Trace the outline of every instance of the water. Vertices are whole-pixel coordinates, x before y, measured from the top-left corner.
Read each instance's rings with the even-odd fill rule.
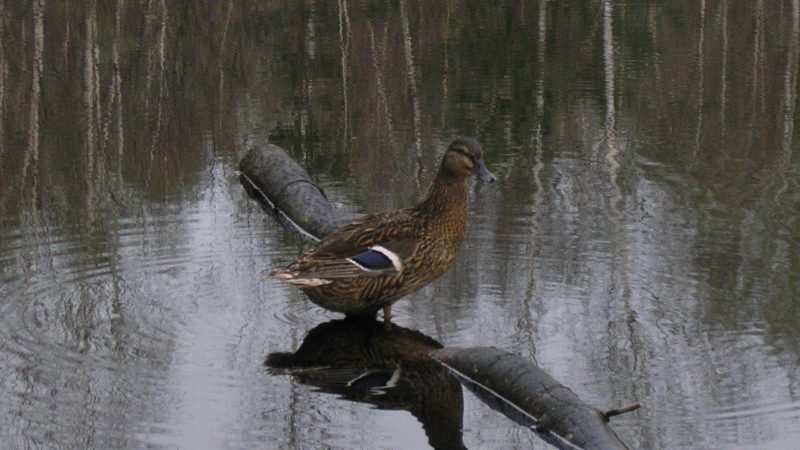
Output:
[[[611,420],[616,432],[633,448],[797,448],[800,444],[800,156],[797,121],[799,1],[488,2],[480,5],[451,2],[214,2],[208,5],[156,1],[46,2],[2,2],[0,37],[0,439],[1,447],[364,448],[425,448],[431,436],[407,408],[379,409],[267,370],[262,364],[269,353],[297,350],[310,330],[339,317],[314,306],[295,289],[262,279],[263,273],[292,259],[305,246],[282,231],[243,192],[234,170],[250,146],[271,142],[289,149],[348,215],[410,205],[425,191],[448,140],[461,133],[481,140],[498,183],[472,186],[466,245],[448,275],[395,305],[395,322],[445,345],[492,345],[524,354],[592,404],[604,409],[640,400],[644,408]],[[469,448],[545,448],[544,442],[464,392],[461,439]]]

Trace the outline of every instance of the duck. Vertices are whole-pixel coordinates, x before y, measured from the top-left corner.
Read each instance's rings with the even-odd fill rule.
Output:
[[[482,145],[475,139],[467,137],[456,137],[447,147],[436,175],[425,196],[413,207],[372,213],[353,220],[320,240],[286,267],[272,271],[269,276],[278,281],[288,283],[301,289],[314,304],[349,317],[374,316],[382,309],[385,322],[391,321],[391,305],[404,296],[421,288],[445,273],[456,257],[463,243],[467,218],[467,181],[472,175],[485,182],[493,182],[497,179],[488,169],[484,162]]]

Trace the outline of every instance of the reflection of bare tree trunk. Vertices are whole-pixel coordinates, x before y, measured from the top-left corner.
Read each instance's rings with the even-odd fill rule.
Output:
[[[511,79],[508,75],[504,75],[501,79],[497,95],[498,100],[505,98],[506,99],[513,97],[512,90],[512,84]],[[505,120],[503,131],[503,142],[510,147],[511,145],[512,134],[514,118],[511,114],[500,115]]]
[[[122,102],[121,76],[120,69],[118,45],[121,31],[121,12],[124,4],[124,0],[119,0],[116,5],[115,18],[114,41],[112,49],[112,89],[115,107],[115,119],[117,154],[116,178],[118,182],[122,182],[122,171],[124,144],[124,136]]]
[[[616,139],[615,120],[615,77],[612,6],[610,0],[604,0],[603,31],[603,44],[606,106],[605,123],[605,139],[608,151],[606,158],[609,165],[609,175],[610,183],[613,189],[613,193],[609,201],[609,205],[612,211],[613,217],[616,221],[621,221],[622,217],[618,207],[622,199],[622,193],[617,181],[620,165],[617,159],[619,152],[618,143]]]
[[[232,14],[233,4],[231,0],[227,1],[227,8],[222,33],[219,55],[219,72],[220,70],[218,91],[221,99],[224,91],[224,74],[222,70],[222,57],[225,53],[225,51],[227,40],[230,22]]]
[[[404,52],[409,88],[412,104],[413,123],[415,142],[415,146],[417,155],[416,166],[416,177],[415,179],[417,191],[419,192],[422,167],[421,163],[422,157],[422,149],[420,107],[416,81],[416,73],[409,22],[406,3],[404,0],[400,0],[400,10],[403,36],[404,46]]]
[[[159,25],[159,30],[157,38],[157,58],[158,74],[157,78],[158,82],[156,101],[156,113],[152,125],[149,121],[147,126],[153,126],[150,141],[149,162],[147,180],[149,182],[152,165],[154,161],[156,149],[160,140],[160,135],[162,124],[162,118],[164,87],[165,83],[165,50],[166,30],[168,14],[165,2],[165,0],[161,0],[160,5],[161,13]],[[154,78],[148,72],[148,79]],[[149,99],[149,90],[145,93]]]
[[[218,113],[214,122],[212,130],[213,145],[211,150],[213,155],[215,156],[212,160],[212,164],[216,164],[217,142],[217,136],[223,127],[223,119],[224,115],[222,114],[224,102],[225,80],[225,74],[223,68],[223,58],[226,53],[226,46],[230,22],[232,14],[233,4],[231,0],[228,0],[227,5],[221,39],[219,49],[217,53],[218,64],[218,82],[217,109]],[[214,181],[216,171],[211,166],[209,173]]]
[[[533,319],[531,312],[530,300],[536,291],[535,262],[534,258],[538,251],[538,237],[540,214],[540,209],[544,199],[544,188],[541,178],[541,172],[544,168],[543,159],[543,140],[542,133],[544,117],[544,88],[547,27],[547,9],[546,0],[539,0],[537,53],[538,77],[536,84],[535,98],[537,121],[533,134],[534,163],[532,171],[534,186],[531,226],[530,254],[527,259],[530,265],[530,277],[524,298],[527,326],[531,333],[528,337],[532,337]],[[532,356],[535,360],[536,352],[535,344],[531,338],[530,344]]]
[[[536,110],[539,117],[539,127],[540,132],[544,114],[544,88],[545,66],[545,55],[547,31],[546,27],[547,23],[547,9],[546,0],[539,0],[539,7],[537,60],[539,72],[539,78],[536,87]]]
[[[153,59],[151,51],[149,49],[149,45],[147,45],[148,49],[147,54],[146,73],[144,91],[144,110],[146,123],[149,123],[149,113],[150,93],[152,82],[152,69]],[[146,12],[144,16],[144,30],[142,35],[143,43],[150,37],[153,25],[154,9],[154,4],[155,0],[148,0],[147,5]]]
[[[800,30],[800,0],[792,0],[792,20],[790,40],[784,78],[783,115],[783,125],[782,154],[780,159],[778,172],[782,183],[775,197],[778,202],[788,189],[788,183],[786,179],[786,173],[791,165],[794,126],[795,106],[797,99],[797,94],[796,90],[798,74],[798,42]]]
[[[101,122],[102,112],[100,93],[100,53],[98,35],[96,0],[92,0],[91,5],[90,15],[92,26],[92,37],[90,50],[92,78],[92,86],[91,86],[93,106],[92,107],[94,114],[93,118],[94,132],[94,140],[92,143],[95,147],[95,169],[99,168],[102,170],[96,170],[95,176],[103,178],[106,172],[104,162],[105,158],[103,152],[97,152],[99,143],[98,136]]]
[[[69,59],[69,47],[71,36],[71,21],[67,13],[64,18],[65,24],[65,29],[63,42],[61,51],[62,55],[62,64],[65,68],[67,66]]]
[[[350,33],[349,24],[349,18],[347,10],[347,0],[338,0],[339,24],[339,33],[341,57],[342,77],[343,113],[344,118],[343,129],[343,148],[348,148],[349,126],[348,95],[348,60],[349,38]]]
[[[374,28],[370,21],[368,25],[370,36],[370,41],[372,61],[376,79],[376,85],[379,101],[379,112],[383,117],[385,126],[387,130],[388,139],[390,144],[390,148],[394,148],[394,133],[391,114],[389,107],[385,86],[383,80],[383,73],[377,49]]]
[[[121,7],[125,0],[119,0],[116,5],[114,20],[114,32],[111,44],[111,73],[105,110],[106,113],[102,120],[101,137],[102,135],[101,147],[105,152],[108,148],[111,137],[110,124],[115,118],[115,107],[118,99],[120,78],[119,61],[119,45]]]
[[[5,11],[4,6],[4,2],[0,0],[0,170],[3,166],[4,156],[4,122],[5,100],[5,83],[6,67],[4,47],[5,43],[3,37],[5,32],[4,25],[4,20],[2,20]]]
[[[310,80],[310,65],[315,60],[316,54],[316,5],[315,1],[311,0],[308,2],[307,17],[304,27],[304,38],[303,47],[305,51],[303,62],[304,72],[302,78],[302,103],[299,109],[299,129],[302,142],[303,162],[307,163],[309,156],[309,148],[307,144],[308,133],[310,121],[310,109],[311,99],[313,95],[313,84]]]
[[[705,17],[705,0],[700,0],[700,27],[697,50],[697,70],[698,74],[697,79],[697,100],[698,104],[697,109],[697,123],[695,135],[695,142],[694,157],[700,149],[700,141],[703,121],[704,87],[704,61],[703,53],[704,39]]]
[[[727,62],[728,52],[727,19],[727,0],[722,0],[721,6],[722,36],[721,88],[720,121],[720,140],[723,146],[725,145],[726,131],[726,113],[728,86],[727,85]]]
[[[87,211],[92,221],[96,190],[96,177],[104,172],[99,161],[98,151],[97,147],[100,109],[99,104],[99,49],[97,39],[97,27],[96,2],[90,2],[85,24],[84,75],[84,86],[83,97],[86,123],[85,136],[85,187],[87,191]]]
[[[223,67],[223,59],[226,52],[226,47],[233,5],[232,0],[227,0],[225,8],[225,12],[219,46],[216,51],[218,79],[217,87],[216,108],[217,113],[211,118],[211,141],[210,150],[212,158],[210,158],[211,164],[207,171],[211,179],[210,181],[211,185],[215,185],[217,180],[217,151],[220,140],[223,127],[225,96],[225,73]]]
[[[451,2],[448,0],[446,8],[446,18],[444,26],[444,51],[442,77],[442,102],[441,125],[442,129],[446,129],[446,115],[448,108],[448,100],[449,94],[448,89],[449,67],[450,26]]]
[[[659,48],[659,38],[660,36],[658,32],[657,21],[658,16],[657,12],[663,8],[659,5],[651,4],[647,7],[648,11],[648,28],[650,32],[650,37],[654,48]],[[668,84],[663,82],[662,71],[662,59],[659,55],[652,58],[653,69],[654,87],[657,90],[656,95],[660,98],[664,98],[668,96],[663,87]],[[625,74],[626,64],[622,64],[614,69],[618,71],[621,80],[626,79]],[[622,10],[626,9],[623,5]]]
[[[763,27],[763,0],[756,0],[755,33],[753,51],[752,74],[752,92],[751,103],[752,107],[751,114],[754,118],[758,110],[759,101],[758,97],[760,76],[759,69],[761,66],[762,53]],[[752,146],[755,127],[750,127],[749,132],[749,138],[750,146]]]
[[[316,29],[315,25],[316,5],[314,0],[310,0],[308,11],[309,12],[306,24],[305,37],[304,44],[307,56],[313,61],[316,57]]]
[[[623,198],[622,190],[618,179],[621,165],[618,160],[621,150],[616,130],[615,113],[615,76],[616,70],[614,56],[613,23],[613,9],[612,0],[604,0],[603,17],[603,44],[606,110],[605,121],[605,138],[607,149],[606,159],[608,164],[609,180],[613,191],[609,200],[611,215],[610,219],[616,229],[617,235],[612,241],[615,248],[615,252],[619,259],[619,272],[621,291],[620,299],[624,302],[624,308],[626,320],[630,334],[630,350],[634,361],[638,360],[637,334],[631,324],[635,319],[635,314],[630,306],[631,286],[629,276],[630,272],[630,259],[623,215],[621,209],[621,205]],[[656,62],[655,70],[659,71],[660,62]],[[615,334],[610,326],[609,333]]]
[[[41,97],[41,78],[43,67],[44,27],[44,16],[45,0],[32,0],[33,23],[33,58],[31,72],[31,93],[29,118],[28,147],[24,157],[23,170],[23,178],[27,178],[28,170],[32,164],[35,178],[38,170],[39,144],[39,112]],[[34,182],[34,192],[36,187]]]
[[[533,179],[535,187],[533,207],[533,230],[534,250],[536,243],[535,239],[538,231],[539,208],[543,201],[543,187],[540,174],[543,167],[542,153],[543,153],[542,131],[544,118],[544,89],[545,67],[545,55],[547,31],[547,9],[546,0],[539,0],[538,37],[537,49],[538,79],[536,85],[536,93],[535,101],[536,105],[537,123],[533,134],[534,140],[534,156]]]
[[[122,110],[121,74],[119,56],[119,42],[121,35],[121,18],[125,0],[117,0],[114,17],[114,32],[111,50],[111,56],[112,70],[106,110],[107,119],[105,125],[106,141],[103,146],[104,153],[109,154],[110,133],[106,130],[112,120],[114,124],[114,139],[116,147],[115,175],[113,177],[114,186],[108,188],[117,191],[121,190],[122,183],[122,171],[124,144],[124,138]],[[110,342],[115,351],[120,352],[124,350],[125,337],[124,330],[124,314],[122,300],[121,277],[119,273],[119,250],[122,246],[119,239],[119,229],[110,234],[114,241],[109,267],[112,279],[113,292],[110,302],[110,330],[113,337]],[[113,207],[110,212],[114,217],[113,223],[117,225],[119,210]]]
[[[32,177],[30,193],[27,208],[27,214],[22,214],[23,228],[27,238],[36,243],[37,236],[41,231],[38,210],[38,169],[39,137],[40,121],[39,112],[41,97],[41,79],[43,68],[44,31],[44,18],[45,0],[32,0],[33,26],[33,55],[31,69],[30,107],[29,116],[28,145],[25,149],[21,182],[20,185],[24,190],[28,176],[28,171],[31,170]],[[27,252],[22,252],[21,257],[23,272],[26,278],[33,276],[33,268],[37,266],[31,262],[35,256]],[[21,193],[24,200],[27,191]],[[23,47],[28,47],[23,43]]]
[[[111,42],[112,62],[112,71],[109,82],[109,86],[106,98],[106,104],[105,108],[101,108],[105,111],[105,115],[101,115],[100,124],[100,147],[104,152],[107,149],[110,138],[109,124],[113,118],[113,108],[116,92],[114,84],[115,83],[114,62],[118,60],[117,36],[115,32]]]
[[[105,171],[98,154],[98,131],[100,127],[99,68],[99,51],[97,29],[97,19],[96,0],[91,0],[88,5],[85,22],[83,107],[85,112],[85,157],[84,161],[85,169],[86,207],[87,218],[90,223],[95,222],[95,215],[96,193],[98,185],[98,179]],[[75,332],[79,339],[78,350],[82,353],[88,352],[90,348],[89,341],[93,327],[92,320],[95,305],[92,297],[85,289],[80,296],[80,303],[75,319]]]
[[[159,72],[158,77],[158,90],[156,110],[155,129],[152,141],[153,149],[160,138],[161,126],[162,122],[163,100],[165,80],[165,45],[167,25],[167,10],[165,0],[161,0],[161,20],[159,26],[159,32],[157,41],[158,55],[158,68]]]

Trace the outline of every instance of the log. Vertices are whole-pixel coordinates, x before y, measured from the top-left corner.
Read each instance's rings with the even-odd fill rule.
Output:
[[[467,348],[447,347],[432,352],[431,356],[453,372],[465,387],[490,406],[523,426],[530,427],[546,441],[558,448],[573,448],[606,450],[627,448],[608,424],[608,415],[581,400],[575,393],[522,356],[492,347],[477,347]],[[634,405],[626,407],[635,409]]]
[[[281,147],[271,144],[264,147],[254,147],[244,156],[239,165],[240,181],[251,198],[259,202],[268,213],[279,221],[283,227],[311,241],[315,241],[337,229],[343,224],[342,219],[326,196],[323,190],[314,183],[304,168],[299,164]]]

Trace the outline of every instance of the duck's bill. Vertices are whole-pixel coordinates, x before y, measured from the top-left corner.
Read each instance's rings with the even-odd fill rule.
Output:
[[[496,177],[489,171],[482,160],[478,160],[476,169],[477,173],[477,177],[482,181],[487,182],[492,182],[496,181]]]

